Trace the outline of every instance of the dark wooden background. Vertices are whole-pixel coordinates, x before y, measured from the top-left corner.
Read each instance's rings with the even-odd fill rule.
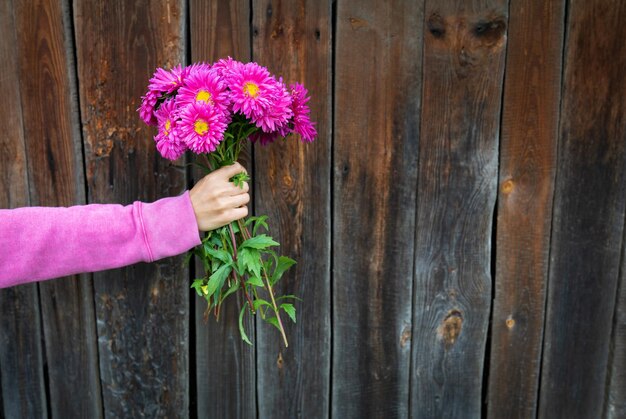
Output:
[[[208,418],[626,418],[626,267],[624,232],[626,189],[626,2],[606,0],[212,0],[0,0],[0,207],[148,201],[182,193],[198,176],[181,161],[171,163],[157,156],[151,137],[155,132],[142,125],[135,110],[154,68],[230,56],[261,63],[289,81],[302,81],[309,89],[320,138],[310,146],[291,141],[284,145],[247,150],[245,162],[254,176],[254,212],[268,214],[283,251],[300,262],[281,284],[281,291],[300,295],[297,324],[289,326],[290,348],[282,348],[278,332],[258,322],[246,324],[256,345],[250,348],[239,339],[234,299],[220,322],[202,323],[203,304],[188,287],[198,267],[183,268],[182,257],[0,290],[0,418],[193,417]]]

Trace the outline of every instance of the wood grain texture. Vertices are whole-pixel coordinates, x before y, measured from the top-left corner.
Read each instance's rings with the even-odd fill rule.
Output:
[[[626,26],[626,3],[605,0],[587,1],[576,0],[569,3],[565,56],[558,167],[555,190],[546,325],[539,411],[539,417],[597,418],[602,416],[609,345],[614,311],[626,201],[626,78],[623,73],[626,66]]]
[[[3,128],[0,132],[0,183],[0,208],[14,208],[28,205],[29,198],[27,161],[24,140],[23,125],[19,84],[19,75],[16,44],[16,33],[13,12],[13,0],[0,3],[0,88],[7,101],[11,101],[16,106],[7,106],[0,114],[0,123]]]
[[[626,236],[622,243],[622,250],[620,276],[614,317],[608,370],[607,387],[605,395],[604,416],[605,419],[618,419],[626,417],[626,244]]]
[[[411,372],[411,416],[423,418],[455,417],[476,418],[481,416],[482,380],[490,310],[492,280],[490,271],[492,222],[497,186],[499,128],[507,23],[507,1],[466,1],[426,1],[425,13],[423,102],[419,156],[412,361]]]
[[[47,417],[40,318],[37,285],[29,284],[0,291],[0,391],[1,395],[0,416],[9,418],[28,417]],[[5,106],[0,115],[0,157],[0,208],[15,208],[29,205],[28,173],[22,117],[15,24],[12,1],[2,1],[0,5],[0,89],[5,99],[12,106]]]
[[[33,1],[19,1],[15,0],[15,13],[20,74],[29,76],[20,78],[21,102],[27,155],[31,205],[50,206],[68,206],[85,203],[83,164],[75,94],[72,44],[67,3],[43,0]],[[74,276],[40,284],[40,297],[49,381],[51,415],[57,417],[99,417],[102,413],[98,371],[92,285],[88,277]]]
[[[331,417],[406,417],[408,413],[411,342],[411,300],[413,271],[418,135],[421,89],[423,5],[420,1],[382,1],[337,1],[335,75],[333,245],[333,312]]]
[[[330,324],[330,263],[331,203],[330,199],[331,147],[331,62],[332,22],[330,1],[281,1],[263,0],[254,3],[252,28],[254,60],[268,67],[273,74],[284,78],[286,83],[299,82],[305,85],[312,98],[310,102],[313,120],[317,121],[318,137],[314,143],[303,144],[295,136],[282,143],[277,143],[267,147],[255,146],[255,169],[256,213],[269,215],[270,234],[281,244],[280,253],[296,259],[297,263],[274,288],[277,295],[295,294],[304,300],[295,302],[298,322],[294,325],[285,313],[281,313],[290,346],[285,348],[280,335],[276,329],[259,318],[257,322],[257,349],[259,417],[323,418],[329,415],[331,333]]]
[[[232,418],[255,418],[257,413],[256,402],[256,366],[254,349],[241,340],[238,325],[238,318],[242,303],[232,296],[224,305],[218,323],[212,315],[206,323],[203,319],[206,308],[206,302],[196,297],[194,292],[196,324],[196,368],[197,400],[192,400],[192,405],[197,402],[197,418],[227,417]],[[229,56],[245,62],[250,60],[250,2],[246,0],[227,1],[223,0],[210,2],[198,0],[190,0],[191,62],[204,61],[211,62]],[[255,340],[253,323],[249,317],[244,324],[250,338]],[[241,161],[252,174],[249,154],[247,149]],[[202,264],[196,263],[196,272],[203,272]],[[196,172],[196,178],[200,177],[202,173]]]
[[[0,291],[0,360],[4,414],[9,418],[48,418],[46,400],[42,342],[38,295],[36,285],[23,285],[6,289]]]
[[[495,297],[493,310],[489,376],[488,418],[535,418],[537,407],[550,242],[551,217],[555,178],[561,81],[561,69],[565,2],[561,0],[538,2],[526,0],[513,0],[510,5],[507,54],[500,152],[496,255]],[[537,27],[545,28],[538,32]]]
[[[128,204],[136,200],[147,202],[163,197],[181,194],[185,187],[185,169],[181,161],[171,163],[159,156],[152,140],[155,131],[144,126],[136,111],[151,76],[157,66],[168,68],[182,61],[185,46],[184,29],[184,2],[171,0],[159,2],[138,1],[76,2],[74,10],[80,101],[90,202]],[[189,282],[181,256],[94,274],[95,303],[104,411],[107,417],[173,417],[189,414],[189,363],[188,354]]]

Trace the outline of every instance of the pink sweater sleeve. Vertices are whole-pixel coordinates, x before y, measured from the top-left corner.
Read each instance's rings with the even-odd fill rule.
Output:
[[[91,272],[120,267],[142,261],[149,262],[182,253],[201,243],[193,208],[187,191],[183,195],[162,199],[152,203],[135,202],[131,205],[97,204],[69,207],[29,207],[6,210],[0,209],[0,288],[8,287],[34,281],[59,277],[82,272]]]

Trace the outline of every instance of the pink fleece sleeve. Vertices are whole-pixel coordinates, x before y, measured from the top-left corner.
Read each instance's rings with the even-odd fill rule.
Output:
[[[97,204],[69,207],[29,207],[6,210],[0,209],[0,288],[8,287],[34,281],[59,277],[82,272],[91,272],[120,267],[142,261],[149,262],[182,253],[201,243],[193,208],[187,191],[183,195],[162,199],[152,203],[135,202],[131,205],[125,206],[114,204]]]

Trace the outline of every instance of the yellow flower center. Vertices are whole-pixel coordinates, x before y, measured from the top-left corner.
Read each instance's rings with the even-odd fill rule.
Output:
[[[167,119],[165,123],[165,135],[168,135],[171,128],[171,123],[170,119]]]
[[[209,127],[207,122],[201,119],[197,119],[194,124],[194,128],[195,132],[199,135],[204,135],[208,131]]]
[[[243,92],[247,95],[254,98],[258,95],[259,91],[259,87],[257,84],[250,82],[245,82],[243,88]]]
[[[210,92],[209,92],[205,90],[200,90],[197,94],[195,98],[196,101],[200,101],[208,103],[210,102],[211,96]]]

